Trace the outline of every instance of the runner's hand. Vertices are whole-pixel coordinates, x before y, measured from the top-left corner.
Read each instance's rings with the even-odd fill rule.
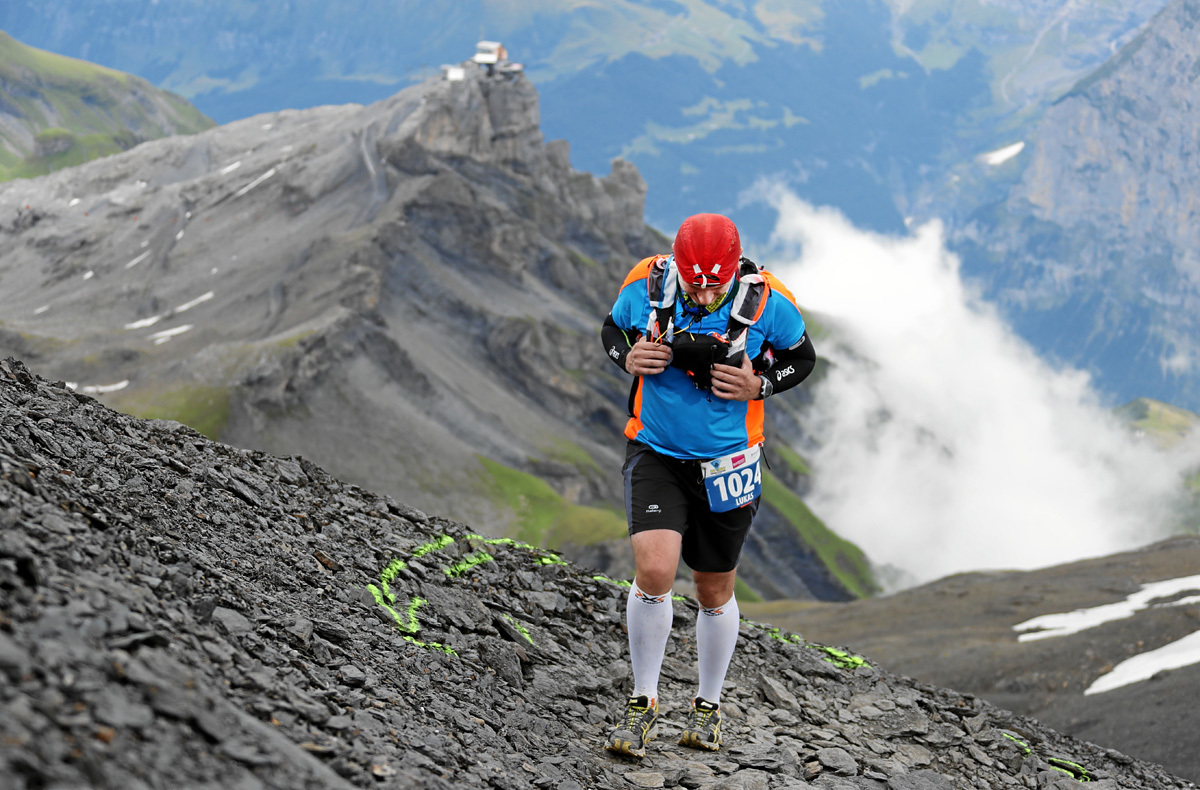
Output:
[[[761,388],[761,380],[754,372],[753,367],[748,355],[743,354],[741,367],[718,364],[714,364],[712,372],[712,391],[716,396],[726,400],[748,401],[757,398]]]
[[[626,370],[633,375],[654,375],[662,372],[669,364],[672,352],[669,346],[648,341],[640,338],[632,347],[626,358],[625,363]]]

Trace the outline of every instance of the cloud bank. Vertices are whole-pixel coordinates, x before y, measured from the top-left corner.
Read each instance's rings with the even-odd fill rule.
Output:
[[[836,211],[815,208],[781,189],[771,199],[779,214],[771,253],[762,260],[791,287],[802,307],[832,332],[814,342],[819,354],[832,362],[827,376],[813,386],[816,420],[809,426],[820,448],[810,458],[815,489],[808,503],[834,530],[858,543],[876,564],[899,568],[908,584],[967,570],[1040,567],[1142,546],[1165,534],[1179,495],[1185,459],[1159,451],[1130,435],[1100,403],[1083,371],[1051,368],[1005,325],[997,313],[962,284],[957,259],[944,248],[941,225],[930,222],[908,237],[894,238],[858,230]]]

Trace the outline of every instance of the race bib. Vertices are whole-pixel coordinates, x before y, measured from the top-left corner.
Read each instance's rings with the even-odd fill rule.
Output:
[[[702,463],[703,476],[711,512],[725,512],[746,505],[761,494],[760,444],[738,452]]]

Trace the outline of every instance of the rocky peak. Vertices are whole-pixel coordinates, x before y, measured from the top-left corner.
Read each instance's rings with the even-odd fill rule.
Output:
[[[965,259],[964,272],[981,278],[1020,332],[1046,355],[1090,371],[1101,390],[1118,403],[1146,396],[1195,410],[1200,389],[1200,280],[1196,275],[1196,250],[1200,242],[1200,175],[1192,164],[1200,155],[1197,118],[1200,113],[1200,1],[1172,0],[1116,55],[1049,108],[1037,126],[1027,153],[996,169],[997,185],[1012,177],[1002,198],[977,211],[955,240]]]
[[[1195,133],[1200,112],[1200,1],[1173,0],[1119,54],[1061,98],[1047,112],[1028,167],[1014,199],[1027,201],[1039,218],[1069,227],[1084,224],[1097,228],[1108,239],[1142,240],[1153,248],[1194,249],[1200,239],[1200,173],[1184,164],[1200,157],[1200,137]]]

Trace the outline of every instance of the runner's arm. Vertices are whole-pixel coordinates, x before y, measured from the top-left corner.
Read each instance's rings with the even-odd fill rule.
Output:
[[[809,376],[815,366],[816,360],[815,350],[806,330],[800,340],[788,350],[772,350],[773,360],[767,365],[766,355],[761,355],[754,360],[754,369],[767,378],[770,383],[770,394],[776,394],[796,386]]]
[[[627,333],[616,324],[610,311],[603,324],[601,331],[601,339],[608,357],[624,372],[628,372],[626,365],[626,359],[633,345]]]

